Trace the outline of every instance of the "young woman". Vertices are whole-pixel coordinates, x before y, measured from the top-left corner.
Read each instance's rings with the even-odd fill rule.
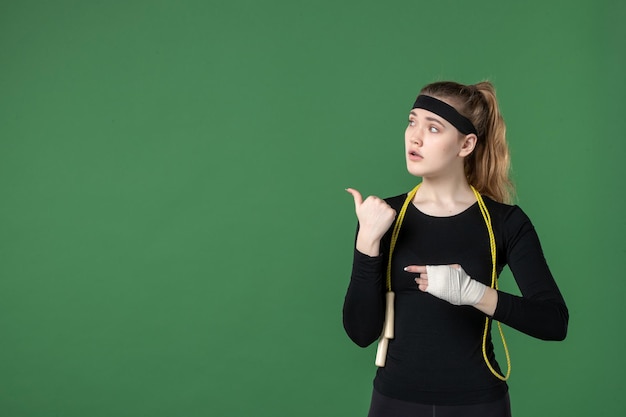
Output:
[[[505,136],[505,125],[499,110],[493,86],[488,81],[468,86],[451,82],[438,82],[423,87],[410,113],[405,135],[407,171],[423,180],[411,193],[382,200],[372,195],[364,200],[356,189],[347,189],[354,199],[358,225],[352,273],[344,304],[343,319],[346,332],[357,345],[366,347],[378,339],[377,366],[369,417],[458,416],[511,416],[506,378],[495,358],[491,337],[491,320],[503,323],[531,336],[546,340],[564,340],[568,324],[568,310],[544,258],[538,237],[529,219],[519,207],[509,204],[512,188],[508,175],[509,157]],[[523,296],[498,291],[496,278],[506,264],[510,267]]]

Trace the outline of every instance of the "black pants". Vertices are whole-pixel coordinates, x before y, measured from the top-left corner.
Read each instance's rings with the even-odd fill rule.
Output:
[[[382,395],[373,389],[372,399],[368,417],[511,417],[510,401],[508,393],[500,400],[494,402],[470,405],[452,406],[430,405],[414,403],[390,398]]]

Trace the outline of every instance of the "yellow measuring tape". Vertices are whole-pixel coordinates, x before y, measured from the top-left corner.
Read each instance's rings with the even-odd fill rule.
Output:
[[[490,215],[480,193],[472,186],[470,186],[475,195],[479,207],[487,228],[489,237],[492,266],[492,271],[491,288],[498,290],[496,264],[496,246],[494,234],[492,228]],[[392,256],[402,223],[408,206],[413,200],[417,191],[421,184],[418,184],[415,188],[408,193],[405,201],[398,215],[394,228],[392,232],[387,270],[386,279],[386,287],[388,292],[391,292],[391,268]],[[485,325],[482,340],[482,353],[486,364],[494,376],[504,381],[508,380],[511,370],[511,364],[509,351],[500,322],[497,322],[498,327],[506,357],[507,365],[507,372],[505,376],[498,373],[492,366],[487,356],[486,345],[490,319],[487,315],[485,319]]]

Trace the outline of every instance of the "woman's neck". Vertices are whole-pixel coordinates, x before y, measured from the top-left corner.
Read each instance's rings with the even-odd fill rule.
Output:
[[[461,213],[476,202],[475,196],[467,180],[463,177],[462,179],[441,181],[425,178],[423,178],[421,185],[413,200],[413,204],[421,211],[426,214],[434,216],[449,216]]]

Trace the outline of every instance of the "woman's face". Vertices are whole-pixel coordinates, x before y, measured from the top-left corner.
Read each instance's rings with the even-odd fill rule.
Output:
[[[421,177],[439,177],[454,174],[463,173],[463,159],[473,150],[466,151],[466,136],[461,134],[456,128],[440,116],[425,109],[417,108],[410,111],[408,125],[405,132],[405,144],[407,169],[413,175]]]

